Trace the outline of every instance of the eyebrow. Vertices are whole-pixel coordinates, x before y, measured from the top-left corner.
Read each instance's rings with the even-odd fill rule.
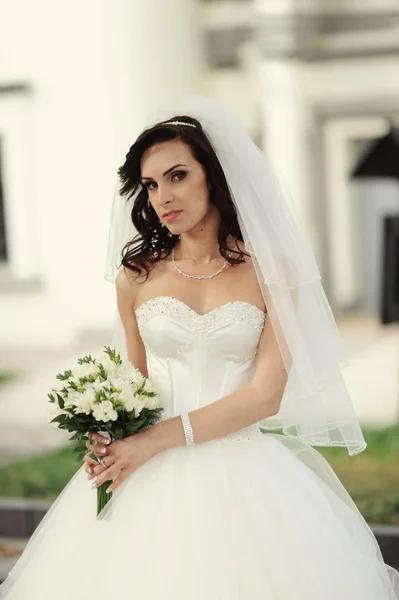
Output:
[[[179,163],[175,165],[166,170],[163,174],[163,176],[164,176],[168,175],[171,171],[175,169],[176,167],[183,166],[187,167],[188,166],[182,163]],[[151,177],[144,177],[142,176],[141,178],[142,180],[147,179],[154,179]]]

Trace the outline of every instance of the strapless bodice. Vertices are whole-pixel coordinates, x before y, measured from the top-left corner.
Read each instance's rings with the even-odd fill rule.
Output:
[[[159,390],[164,408],[164,416],[173,416],[199,408],[233,392],[250,381],[253,374],[255,359],[260,338],[264,325],[265,313],[252,304],[239,301],[229,302],[201,316],[184,303],[173,297],[161,296],[147,301],[136,310],[137,321],[146,352],[148,373],[155,387]]]

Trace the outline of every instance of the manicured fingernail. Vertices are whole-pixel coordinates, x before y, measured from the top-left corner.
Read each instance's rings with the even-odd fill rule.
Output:
[[[107,487],[106,493],[111,493],[112,491],[110,487],[108,489]]]
[[[105,447],[104,449],[103,447],[101,450],[102,453],[105,453],[106,451]]]
[[[92,470],[90,467],[88,470],[89,474],[92,474]]]
[[[96,482],[95,484],[94,482],[91,486],[91,489],[95,489],[97,486]]]
[[[105,442],[106,445],[110,444],[110,440],[107,439]]]

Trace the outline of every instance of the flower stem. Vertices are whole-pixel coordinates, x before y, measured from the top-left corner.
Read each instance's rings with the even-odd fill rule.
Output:
[[[112,497],[112,493],[106,493],[107,488],[111,485],[111,481],[107,481],[97,488],[97,517]]]

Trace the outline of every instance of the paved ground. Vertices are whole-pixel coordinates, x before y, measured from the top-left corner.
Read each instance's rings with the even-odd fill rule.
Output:
[[[362,424],[381,426],[399,423],[399,323],[383,326],[379,324],[376,317],[365,314],[339,322],[339,327],[349,355],[349,366],[343,369],[343,374],[357,413]]]
[[[22,539],[0,538],[0,583],[5,580],[9,572],[13,567],[22,553],[27,543],[28,539]]]
[[[17,380],[0,388],[0,462],[19,455],[36,454],[56,447],[63,443],[66,437],[62,432],[49,426],[47,422],[47,394],[55,380],[55,375],[69,366],[76,357],[90,353],[95,354],[101,351],[104,341],[110,339],[108,334],[89,335],[73,347],[61,349],[38,348],[34,349],[0,349],[0,371],[9,370],[21,373]],[[343,370],[358,416],[363,424],[384,425],[399,421],[399,324],[382,327],[374,316],[366,315],[360,315],[338,322],[350,359],[350,365]]]

